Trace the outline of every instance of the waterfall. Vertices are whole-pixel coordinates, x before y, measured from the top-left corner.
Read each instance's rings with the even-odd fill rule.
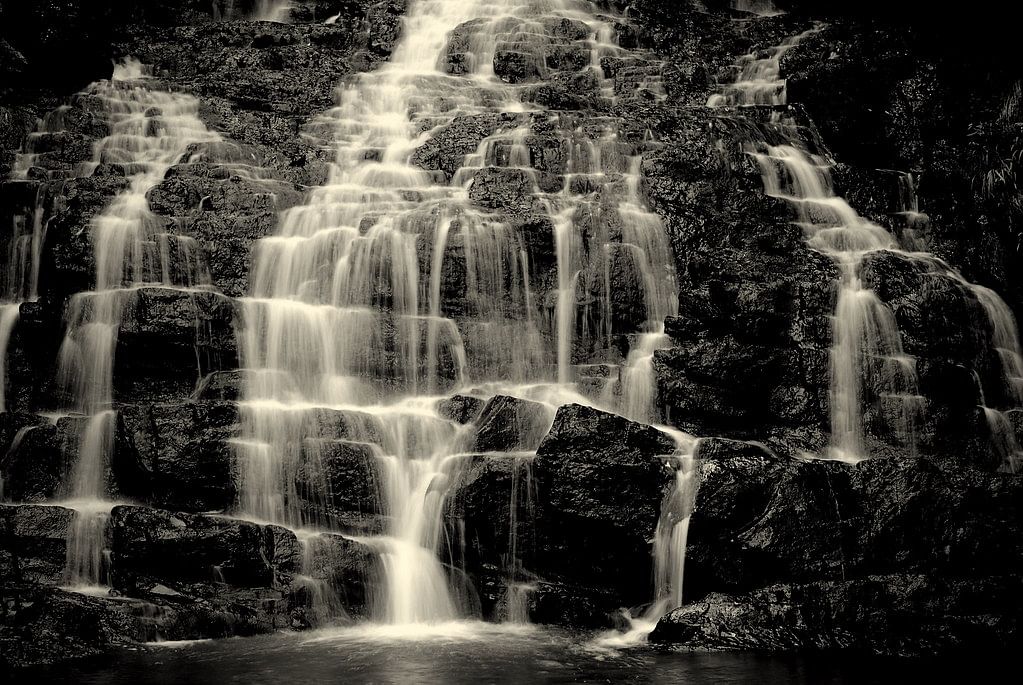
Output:
[[[290,0],[259,0],[252,16],[252,20],[280,23],[286,23],[293,8],[293,2]]]
[[[656,351],[670,346],[670,340],[664,331],[664,318],[678,315],[678,291],[675,274],[674,257],[660,218],[643,206],[640,191],[642,157],[631,158],[625,179],[627,191],[618,208],[623,222],[623,245],[634,253],[634,261],[638,266],[645,313],[644,331],[631,349],[620,379],[620,413],[635,421],[654,423],[659,419],[655,414],[656,382],[654,359]]]
[[[832,325],[831,376],[831,458],[854,461],[869,456],[864,437],[863,408],[869,393],[881,392],[899,399],[903,406],[895,429],[903,441],[912,442],[913,413],[919,403],[914,362],[903,353],[901,337],[892,312],[860,281],[859,270],[863,257],[871,251],[895,249],[895,240],[885,229],[860,217],[848,203],[833,192],[827,161],[813,154],[794,123],[774,115],[772,121],[783,139],[783,144],[750,143],[747,150],[761,165],[765,192],[792,204],[809,246],[830,256],[840,267],[839,294]],[[779,71],[783,55],[820,28],[815,27],[768,50],[766,57],[747,55],[738,62],[739,77],[708,98],[708,107],[787,104],[787,86]],[[879,377],[881,389],[867,384],[868,378]]]
[[[60,347],[57,378],[70,411],[82,417],[76,461],[63,487],[67,506],[76,510],[68,541],[68,584],[77,588],[101,585],[104,579],[102,557],[106,521],[114,503],[108,500],[106,472],[114,446],[117,416],[114,406],[113,373],[118,334],[122,320],[129,315],[137,291],[146,286],[210,289],[209,279],[192,239],[168,234],[149,210],[146,193],[162,180],[167,170],[181,159],[191,144],[218,141],[220,137],[206,129],[197,116],[198,102],[194,97],[149,89],[146,84],[143,65],[132,59],[116,66],[111,80],[94,83],[87,91],[105,103],[110,134],[95,143],[94,164],[120,165],[128,180],[128,188],[115,197],[109,206],[92,221],[91,232],[95,270],[95,290],[74,295],[67,306],[65,339]]]
[[[778,10],[772,0],[731,0],[730,7],[735,10],[752,14],[763,17],[777,16],[784,13]]]
[[[30,210],[13,216],[10,236],[7,241],[6,271],[0,274],[0,412],[6,411],[8,403],[6,397],[8,354],[12,335],[20,316],[20,308],[23,303],[37,301],[42,247],[46,237],[45,204],[49,196],[49,181],[41,181],[36,189],[34,205]],[[59,108],[42,119],[38,128],[29,138],[25,152],[19,153],[15,161],[13,175],[16,181],[28,183],[27,177],[33,163],[39,155],[33,151],[44,137],[59,134],[63,127],[61,116],[65,109]],[[79,170],[72,170],[68,175],[74,174]]]
[[[750,141],[746,149],[760,164],[765,192],[790,203],[809,246],[831,257],[840,269],[831,354],[831,445],[829,457],[853,461],[871,456],[864,429],[864,405],[882,402],[894,403],[894,416],[887,429],[911,452],[915,451],[915,427],[920,421],[924,403],[918,391],[915,360],[904,352],[895,314],[861,281],[860,267],[866,255],[879,251],[895,252],[961,283],[981,304],[993,329],[992,343],[1002,363],[1008,393],[1017,406],[1023,396],[1023,362],[1015,319],[1006,303],[991,290],[968,282],[953,268],[920,249],[916,228],[927,220],[919,208],[913,177],[905,174],[900,180],[900,205],[896,210],[907,219],[906,241],[915,251],[903,251],[891,232],[863,218],[833,190],[828,159],[814,152],[814,143],[804,138],[795,120],[774,112],[767,127],[783,142]],[[743,56],[735,66],[739,74],[735,82],[723,85],[708,100],[707,107],[779,106],[787,104],[786,80],[780,74],[780,62],[784,54],[821,29],[818,25],[768,50],[763,58],[753,54]],[[1015,469],[1017,450],[1009,445],[1002,414],[985,407],[996,448],[1005,453],[1008,467]]]
[[[7,353],[12,332],[18,320],[20,312],[20,302],[0,304],[0,412],[6,411]]]
[[[264,21],[278,23],[288,23],[291,12],[295,4],[294,0],[248,0],[242,6],[238,6],[238,0],[213,0],[213,16],[215,21]]]
[[[240,516],[301,529],[339,529],[340,523],[306,507],[294,484],[314,442],[337,439],[373,444],[381,490],[382,528],[344,532],[380,554],[382,574],[372,609],[374,620],[396,625],[438,623],[464,617],[464,601],[441,561],[444,501],[468,461],[476,425],[459,425],[440,414],[438,402],[454,392],[485,398],[503,394],[543,403],[550,416],[564,402],[602,403],[617,412],[650,421],[654,414],[654,352],[665,346],[664,317],[678,313],[674,261],[659,219],[643,206],[640,187],[642,145],[620,140],[612,123],[586,123],[574,114],[554,115],[523,103],[520,79],[548,77],[547,51],[554,31],[579,32],[578,42],[589,50],[589,68],[609,101],[618,95],[600,69],[601,57],[626,53],[613,42],[613,27],[589,13],[589,4],[570,0],[424,0],[411,4],[390,62],[341,86],[338,106],[315,122],[317,130],[330,130],[335,159],[326,185],[310,190],[306,203],[283,213],[276,235],[259,241],[254,253],[249,296],[244,299],[239,341],[244,377],[241,436],[236,440]],[[503,122],[447,177],[412,164],[416,151],[456,117],[503,111]],[[577,382],[584,354],[613,359],[611,336],[629,337],[631,351],[605,389],[588,399]],[[621,324],[611,321],[608,253],[628,253],[613,275],[639,282],[643,300],[641,320]],[[491,203],[487,194],[497,183],[524,190],[518,201],[534,226],[551,228],[531,243],[521,226]],[[535,123],[556,131],[558,148],[565,159],[560,185],[542,170]],[[507,620],[521,620],[530,586],[509,570]],[[647,75],[639,86],[659,97],[659,79]],[[319,482],[311,498],[324,498],[328,484]],[[454,269],[460,286],[453,292],[447,274]],[[510,73],[504,60],[510,53],[519,72]],[[507,452],[494,458],[520,459],[521,452]],[[537,251],[536,240],[550,241]]]
[[[637,616],[627,609],[620,610],[628,629],[623,632],[609,631],[597,638],[596,645],[606,647],[627,647],[641,644],[654,629],[661,617],[671,610],[683,605],[684,574],[689,526],[700,484],[699,467],[699,440],[687,434],[660,427],[675,440],[676,448],[670,459],[675,470],[675,478],[662,504],[653,542],[654,572],[654,593],[652,602]]]

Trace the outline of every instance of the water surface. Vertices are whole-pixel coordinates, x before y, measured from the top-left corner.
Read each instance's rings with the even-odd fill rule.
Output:
[[[76,684],[265,683],[525,683],[803,683],[826,684],[943,681],[968,675],[983,682],[999,682],[995,660],[902,659],[848,655],[816,655],[696,654],[659,652],[647,646],[624,649],[601,648],[592,636],[525,627],[515,628],[454,623],[426,632],[383,626],[212,641],[169,643],[139,651],[125,650],[109,657],[16,674],[11,683],[71,682]],[[991,670],[986,677],[978,663]]]

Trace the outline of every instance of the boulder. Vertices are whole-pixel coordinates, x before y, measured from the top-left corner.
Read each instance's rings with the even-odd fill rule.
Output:
[[[489,113],[472,116],[461,116],[454,118],[450,124],[434,134],[413,154],[411,162],[427,170],[443,170],[449,179],[462,166],[465,156],[476,152],[481,142],[493,134],[502,126],[515,126],[516,118],[512,115],[494,114]]]
[[[66,562],[66,551],[69,529],[74,513],[71,509],[49,505],[5,505],[0,505],[0,569],[5,580],[11,584],[24,583],[60,584],[63,580]]]
[[[1011,569],[1023,562],[1023,548],[1016,537],[1021,484],[1017,476],[985,472],[963,460],[876,458],[853,466],[837,461],[779,458],[759,446],[720,440],[702,440],[698,453],[701,480],[689,529],[686,575],[686,598],[696,599],[710,592],[743,592],[782,582],[838,581],[876,574],[925,573],[964,577],[1012,573]]]
[[[301,540],[303,561],[300,575],[292,585],[291,601],[293,606],[301,606],[301,621],[307,625],[319,625],[338,620],[367,617],[375,590],[375,582],[380,573],[378,555],[365,545],[337,534],[317,534]],[[297,615],[293,608],[293,618]]]
[[[615,597],[616,604],[600,603],[602,610],[589,618],[601,625],[617,607],[650,600],[651,547],[663,500],[675,481],[675,468],[664,458],[674,453],[677,444],[670,436],[657,430],[592,408],[571,404],[559,409],[549,434],[540,445],[532,467],[538,511],[536,554],[526,565],[544,580],[586,589],[589,596]]]
[[[462,395],[455,395],[440,402],[437,407],[438,413],[445,418],[460,424],[465,424],[476,421],[487,403],[479,398]]]
[[[188,396],[200,378],[209,373],[236,366],[237,353],[234,326],[236,311],[234,301],[218,293],[205,290],[192,291],[166,288],[147,287],[137,290],[128,303],[118,336],[114,373],[115,395],[123,402],[167,399]]]
[[[669,613],[659,621],[649,640],[657,645],[685,651],[734,650],[766,652],[850,649],[879,654],[911,656],[1006,649],[1018,644],[1023,591],[1018,577],[989,577],[980,579],[942,578],[919,575],[885,575],[846,581],[832,581],[795,585],[775,585],[740,595],[713,594]]]
[[[190,511],[222,510],[233,504],[235,496],[233,469],[234,449],[229,441],[237,436],[240,429],[237,407],[232,402],[214,401],[188,401],[171,403],[129,405],[122,410],[120,427],[123,432],[124,456],[117,462],[116,475],[120,489],[126,494],[141,498],[155,505]]]
[[[118,648],[133,647],[147,638],[143,619],[132,614],[130,604],[122,600],[89,596],[57,589],[35,587],[7,596],[11,601],[0,619],[0,666],[6,670],[25,666],[57,663],[61,661],[99,655]]]
[[[302,462],[296,477],[299,495],[304,509],[318,518],[347,528],[366,528],[378,531],[384,523],[380,517],[383,513],[380,467],[378,461],[378,448],[368,443],[328,438],[306,439],[303,449]]]
[[[452,484],[445,512],[451,537],[449,549],[458,558],[471,579],[478,594],[484,616],[495,616],[509,580],[521,581],[532,576],[531,562],[540,523],[538,516],[531,456],[494,453],[466,457],[458,470],[458,479]]]
[[[136,506],[122,505],[114,508],[108,525],[111,533],[114,586],[128,590],[158,582],[170,587],[222,582],[232,586],[273,588],[288,584],[300,565],[300,547],[293,533],[277,526],[256,524],[224,517],[184,514]]]
[[[47,500],[57,493],[68,464],[65,437],[55,425],[37,416],[8,412],[0,414],[0,475],[3,483],[3,496],[10,501],[29,503]]]
[[[475,422],[477,429],[472,451],[481,452],[510,452],[535,450],[549,429],[551,422],[551,411],[546,405],[509,396],[498,395],[488,400]]]
[[[536,189],[536,176],[528,170],[512,168],[484,167],[475,173],[469,189],[469,198],[474,204],[487,209],[499,209],[510,212],[527,212],[541,209],[537,206],[538,200],[533,196]]]

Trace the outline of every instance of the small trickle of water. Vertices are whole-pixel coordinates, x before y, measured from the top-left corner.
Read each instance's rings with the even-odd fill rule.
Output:
[[[634,616],[627,609],[622,609],[622,616],[628,626],[625,631],[613,631],[603,634],[595,641],[597,645],[608,647],[626,647],[644,643],[663,615],[683,604],[685,558],[690,520],[700,485],[699,466],[699,440],[680,432],[660,427],[675,439],[676,449],[670,460],[675,472],[675,480],[661,505],[661,511],[653,542],[654,572],[654,599],[640,615]]]
[[[907,173],[900,178],[900,212],[906,219],[903,242],[915,252],[904,252],[889,231],[863,218],[832,190],[829,160],[813,152],[812,141],[805,140],[796,121],[775,112],[768,126],[783,144],[770,144],[762,140],[750,141],[747,151],[760,163],[765,191],[792,204],[809,245],[832,258],[840,268],[839,293],[833,323],[833,345],[831,355],[831,399],[832,457],[853,461],[870,456],[864,434],[864,406],[875,407],[887,423],[886,429],[900,444],[915,452],[916,427],[922,417],[923,401],[918,392],[915,360],[904,352],[895,315],[861,280],[860,267],[866,254],[884,250],[898,253],[908,259],[960,282],[982,304],[993,329],[992,344],[1001,359],[1009,396],[1017,406],[1023,401],[1023,364],[1016,322],[1009,307],[992,290],[970,283],[940,259],[919,250],[921,243],[917,229],[926,225],[927,217],[920,211],[913,177]],[[781,76],[780,63],[785,53],[822,28],[818,26],[791,38],[760,56],[753,54],[740,58],[736,82],[724,85],[706,102],[709,107],[787,104],[786,80]],[[996,436],[1006,431],[992,428]]]
[[[767,17],[780,15],[784,13],[776,7],[773,0],[731,0],[731,8],[737,11],[745,12],[762,17]]]

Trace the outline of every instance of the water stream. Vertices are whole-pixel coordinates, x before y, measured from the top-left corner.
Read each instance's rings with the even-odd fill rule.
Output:
[[[546,52],[568,33],[583,51],[603,93],[613,93],[599,66],[602,56],[623,54],[609,25],[590,14],[588,2],[424,0],[410,5],[402,37],[388,63],[341,86],[339,106],[316,122],[336,155],[327,185],[311,190],[307,203],[283,213],[277,235],[258,242],[251,274],[251,295],[245,299],[240,345],[246,382],[242,401],[243,431],[236,443],[240,475],[240,516],[299,528],[338,529],[340,523],[306,508],[294,487],[310,441],[339,440],[372,444],[382,485],[382,528],[345,533],[379,553],[384,576],[373,609],[374,620],[393,625],[437,624],[463,617],[466,602],[439,559],[445,499],[468,460],[475,426],[457,424],[438,412],[438,401],[455,392],[485,398],[501,394],[542,402],[550,415],[564,402],[596,403],[639,420],[655,422],[652,353],[666,344],[662,320],[677,311],[674,263],[660,220],[642,206],[639,165],[642,149],[620,140],[613,120],[547,112],[522,102],[523,86],[503,68],[509,52],[537,77],[546,76]],[[412,164],[413,153],[456,117],[501,113],[506,123],[481,142],[450,177]],[[592,308],[581,294],[608,285],[603,278],[612,257],[640,284],[642,321],[626,332],[607,315],[610,292],[603,290]],[[513,217],[487,208],[488,183],[522,188],[533,222],[548,227],[552,265],[542,264]],[[601,389],[587,396],[578,384],[583,349],[602,359],[614,358],[607,344],[612,335],[632,335],[632,349]],[[554,129],[565,161],[560,178],[541,169],[536,123]],[[522,621],[522,601],[530,586],[509,574],[507,621]],[[593,227],[585,221],[605,210],[621,217],[621,235],[610,236],[605,222]],[[461,289],[451,291],[448,269],[464,269]],[[553,284],[538,280],[553,265]]]
[[[992,290],[966,281],[955,269],[922,249],[917,229],[927,218],[919,210],[912,178],[902,179],[903,215],[907,223],[905,248],[889,230],[864,218],[834,192],[830,171],[832,162],[813,140],[807,139],[797,121],[785,112],[772,112],[766,125],[772,136],[748,142],[747,151],[761,166],[765,193],[790,203],[809,246],[831,257],[840,269],[831,354],[831,445],[828,456],[854,462],[872,455],[865,431],[865,411],[878,406],[874,413],[883,417],[885,433],[911,453],[915,452],[916,428],[922,418],[924,402],[917,388],[916,359],[905,353],[895,315],[861,279],[861,265],[870,254],[887,250],[922,266],[926,271],[955,280],[981,304],[993,331],[992,344],[1001,360],[1009,405],[1019,406],[1023,366],[1016,322],[1007,304]],[[781,73],[781,61],[787,52],[821,29],[818,25],[760,54],[745,55],[736,65],[736,81],[724,84],[707,100],[709,108],[739,107],[764,106],[787,105],[787,84]],[[1002,412],[985,407],[995,446],[1006,455],[1006,468],[1016,470],[1020,454]]]
[[[114,505],[107,484],[107,471],[114,448],[117,417],[113,384],[116,347],[120,325],[130,314],[140,288],[157,287],[211,289],[210,279],[193,239],[168,233],[149,209],[145,194],[163,179],[167,170],[182,159],[191,144],[217,142],[220,136],[206,129],[197,116],[199,102],[193,97],[150,88],[142,65],[130,59],[115,67],[112,79],[91,85],[87,92],[103,103],[110,133],[95,143],[93,165],[112,165],[121,167],[129,184],[90,225],[95,267],[95,290],[74,295],[67,304],[65,337],[59,351],[57,379],[67,412],[79,418],[77,459],[64,485],[63,505],[76,511],[68,537],[67,584],[75,589],[102,586],[106,580],[103,559],[106,522]]]

